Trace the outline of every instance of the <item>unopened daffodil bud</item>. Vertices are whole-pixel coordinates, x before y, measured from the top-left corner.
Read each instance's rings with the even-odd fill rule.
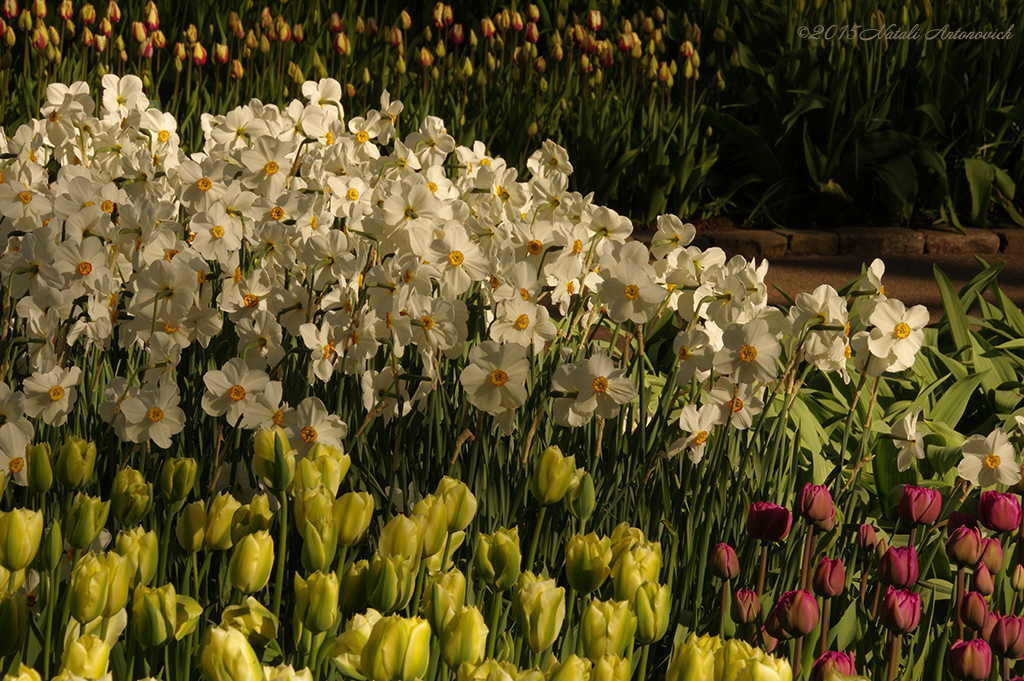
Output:
[[[599,660],[595,661],[590,673],[588,681],[629,681],[631,674],[631,666],[629,660],[613,655],[604,655]]]
[[[136,527],[128,531],[120,531],[117,537],[115,545],[118,553],[129,558],[134,566],[133,573],[133,585],[141,584],[148,585],[153,580],[158,566],[159,554],[159,541],[155,531],[151,530],[147,532],[140,527]]]
[[[602,601],[592,600],[583,613],[580,623],[580,633],[584,655],[593,662],[608,654],[622,656],[627,648],[632,645],[637,624],[636,617],[626,601]]]
[[[204,500],[199,500],[184,507],[177,520],[175,528],[175,535],[180,545],[186,552],[193,553],[197,552],[203,547],[205,540],[205,529],[207,519]]]
[[[28,568],[34,560],[39,548],[42,536],[43,522],[43,512],[20,508],[16,508],[6,513],[0,512],[0,565],[12,572]]]
[[[78,489],[90,481],[94,469],[97,452],[95,443],[76,437],[69,437],[59,451],[54,472],[58,482],[65,487],[73,490]]]
[[[434,555],[441,551],[447,538],[448,530],[446,507],[441,497],[430,493],[417,503],[414,508],[413,516],[420,519],[423,527],[423,537],[421,551],[421,557],[426,558]]]
[[[106,522],[110,507],[110,502],[96,497],[91,497],[81,493],[77,493],[72,502],[64,527],[67,540],[72,547],[83,551],[92,544],[99,535]]]
[[[285,432],[279,425],[271,428],[262,428],[257,431],[254,437],[254,450],[255,454],[253,464],[254,471],[264,485],[269,489],[275,492],[282,492],[287,489],[293,478],[296,466],[295,457]]]
[[[107,602],[110,573],[105,560],[91,552],[82,556],[76,563],[72,572],[69,590],[70,608],[71,616],[77,621],[83,624],[87,624],[100,616]]]
[[[424,677],[430,663],[430,626],[426,621],[418,617],[406,618],[396,615],[382,618],[373,626],[367,641],[362,650],[360,661],[360,670],[367,681],[411,681]]]
[[[317,571],[304,580],[296,573],[294,580],[296,599],[296,617],[308,631],[315,635],[328,630],[333,625],[338,613],[339,581],[335,572],[325,573]]]
[[[244,537],[235,545],[228,570],[228,575],[233,587],[244,594],[251,594],[262,589],[268,583],[274,563],[274,542],[268,531],[263,530]]]
[[[632,601],[637,620],[636,638],[643,645],[651,644],[661,639],[667,631],[669,621],[671,605],[671,599],[668,585],[662,585],[652,581],[643,583],[635,592]]]
[[[257,648],[263,648],[272,640],[276,639],[278,634],[278,620],[269,609],[264,606],[254,597],[249,596],[244,604],[229,606],[223,610],[221,621],[222,626],[234,628],[240,631],[244,634],[251,645]]]
[[[338,545],[345,547],[352,547],[362,539],[368,529],[374,510],[374,498],[365,492],[350,492],[341,496],[334,505],[335,518],[338,529]]]
[[[168,642],[174,635],[177,623],[177,611],[176,594],[173,585],[168,584],[158,588],[152,588],[141,584],[135,588],[132,609],[132,631],[136,641],[145,648],[153,648],[161,646]]]
[[[610,567],[612,560],[611,540],[607,537],[600,537],[593,532],[585,536],[578,534],[570,538],[566,548],[565,571],[571,587],[581,594],[588,594],[600,587],[610,574]]]
[[[232,525],[236,511],[242,510],[242,505],[231,495],[225,491],[220,493],[212,502],[207,513],[205,532],[205,540],[207,548],[214,550],[227,550],[233,545],[232,532]]]
[[[574,473],[576,469],[574,456],[563,456],[561,450],[556,446],[550,446],[543,451],[536,461],[531,482],[531,490],[535,498],[544,506],[556,503],[562,499],[568,490]]]
[[[559,587],[554,579],[538,580],[521,579],[517,587],[513,600],[513,613],[520,628],[526,635],[529,646],[535,653],[539,654],[551,646],[559,634],[563,625],[566,613],[565,592],[564,587]],[[533,573],[523,573],[524,577]]]
[[[99,679],[107,672],[110,652],[110,648],[104,640],[94,635],[86,635],[80,637],[72,642],[67,646],[62,657],[62,668],[77,676],[89,679]]]
[[[205,678],[209,681],[263,681],[263,669],[259,659],[243,633],[236,629],[218,626],[208,628],[204,635],[200,653],[200,662]]]
[[[365,678],[359,670],[362,651],[376,622],[380,620],[382,616],[378,611],[370,609],[365,613],[358,613],[350,620],[342,633],[338,635],[331,650],[330,655],[339,664],[344,676],[361,680]]]
[[[591,664],[589,660],[585,658],[581,658],[573,654],[560,663],[555,664],[549,669],[546,677],[546,681],[587,681]]]
[[[108,575],[107,597],[100,615],[107,618],[113,617],[126,606],[133,584],[133,578],[136,567],[129,558],[111,550],[104,557],[104,562]]]
[[[364,559],[355,562],[345,571],[340,580],[339,606],[344,612],[351,613],[364,610],[367,606],[371,584],[369,580],[369,561]]]
[[[51,449],[48,443],[26,445],[25,460],[27,468],[27,482],[30,489],[34,492],[45,495],[51,489],[54,477],[53,472]]]
[[[637,588],[645,582],[658,580],[662,563],[660,545],[643,544],[636,546],[631,550],[622,554],[614,567],[613,581],[616,599],[632,601],[633,595]]]
[[[453,568],[447,572],[436,575],[429,581],[420,604],[420,616],[427,620],[438,637],[443,633],[451,619],[464,605],[467,585],[465,575],[457,569]]]
[[[123,525],[130,526],[137,525],[152,507],[153,495],[152,484],[147,482],[140,471],[127,467],[119,470],[115,475],[111,495],[111,509],[118,520]]]
[[[474,517],[477,509],[477,502],[475,497],[470,491],[466,484],[445,475],[438,484],[434,494],[440,496],[444,501],[449,532],[455,532],[463,530],[467,527]]]
[[[485,585],[494,592],[504,591],[515,583],[521,572],[521,553],[518,526],[511,529],[500,528],[492,534],[480,534],[474,561],[475,570]]]
[[[408,559],[417,560],[421,557],[424,531],[424,526],[422,518],[409,517],[402,515],[395,515],[385,526],[381,532],[378,544],[378,551],[385,557],[399,556]]]
[[[441,652],[442,658],[449,668],[457,670],[464,662],[475,666],[483,660],[486,650],[486,643],[489,630],[480,611],[474,606],[464,606],[449,622],[441,637]]]
[[[384,613],[390,613],[403,608],[407,605],[413,594],[419,562],[419,558],[407,558],[400,555],[384,556],[378,550],[370,560],[367,582],[369,588],[368,599],[370,605]]]
[[[165,461],[160,474],[160,490],[164,497],[173,504],[187,498],[193,487],[197,469],[197,461],[192,458],[173,458]]]

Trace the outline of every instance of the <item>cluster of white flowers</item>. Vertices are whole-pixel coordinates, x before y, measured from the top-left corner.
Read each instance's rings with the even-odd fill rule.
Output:
[[[528,159],[528,181],[478,142],[471,148],[456,145],[439,118],[428,117],[402,140],[394,136],[402,104],[383,94],[380,108],[346,120],[338,81],[305,82],[303,96],[283,109],[254,100],[222,116],[203,114],[204,148],[188,156],[180,149],[174,118],[150,106],[139,78],[107,75],[98,114],[86,83],[48,85],[42,118],[23,125],[9,139],[1,133],[0,233],[7,245],[0,259],[3,287],[18,300],[15,325],[29,342],[17,370],[26,377],[18,391],[0,383],[0,448],[7,459],[17,458],[34,430],[25,416],[62,426],[75,402],[82,371],[68,360],[71,348],[138,347],[146,352],[139,375],[119,375],[107,383],[100,414],[125,441],[168,447],[185,425],[175,370],[185,348],[197,343],[204,348],[221,332],[237,335],[237,355],[205,375],[205,413],[250,430],[277,423],[306,450],[317,442],[339,446],[348,427],[315,396],[293,407],[283,401],[283,385],[269,375],[295,344],[308,351],[309,384],[341,374],[360,376],[366,411],[389,418],[421,407],[436,385],[442,358],[464,361],[467,340],[476,339],[460,377],[467,399],[510,433],[526,397],[530,360],[567,336],[571,324],[592,324],[599,313],[630,328],[671,312],[691,323],[676,339],[678,384],[714,379],[700,403],[682,409],[683,445],[699,460],[710,427],[724,422],[745,429],[762,408],[763,389],[778,376],[783,337],[806,338],[802,356],[822,369],[846,374],[850,348],[865,372],[898,371],[913,362],[928,315],[882,296],[877,264],[869,273],[871,305],[860,306],[867,330],[848,339],[847,304],[828,286],[798,297],[788,316],[768,305],[762,264],[690,246],[695,229],[674,216],[660,216],[651,249],[631,239],[631,221],[567,188],[572,167],[564,149],[549,141]],[[555,372],[551,387],[555,422],[573,426],[614,415],[637,394],[624,368],[602,350],[574,351]]]

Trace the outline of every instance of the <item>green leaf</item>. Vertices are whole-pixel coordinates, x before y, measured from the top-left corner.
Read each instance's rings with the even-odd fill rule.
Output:
[[[958,381],[954,386],[944,393],[930,413],[925,416],[932,421],[940,421],[954,427],[959,423],[968,404],[970,398],[984,379],[984,374],[972,374]]]
[[[986,221],[987,213],[990,203],[991,188],[995,177],[995,166],[982,159],[974,158],[964,160],[964,168],[972,199],[972,222],[978,226],[984,226]]]
[[[858,632],[857,601],[854,601],[846,610],[838,623],[829,630],[830,648],[837,650],[846,650],[857,637]]]
[[[728,114],[708,109],[704,114],[709,124],[720,129],[732,137],[746,153],[748,157],[760,175],[767,183],[772,184],[784,178],[784,173],[777,157],[761,135],[735,118]]]
[[[933,269],[945,313],[945,319],[949,326],[956,347],[961,351],[970,346],[970,340],[969,325],[966,312],[950,280],[935,263]]]

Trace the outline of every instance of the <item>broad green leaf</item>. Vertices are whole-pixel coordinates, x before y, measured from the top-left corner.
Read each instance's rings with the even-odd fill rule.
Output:
[[[970,399],[984,378],[984,374],[972,374],[960,380],[942,395],[930,413],[925,414],[930,421],[939,421],[954,427],[959,423]]]
[[[936,263],[933,269],[945,313],[945,319],[949,326],[951,334],[958,350],[961,352],[970,346],[969,322],[961,301],[949,279]]]
[[[979,158],[964,160],[964,168],[970,191],[972,202],[972,222],[977,226],[984,226],[986,221],[987,213],[990,203],[991,188],[995,177],[995,167],[989,162]]]

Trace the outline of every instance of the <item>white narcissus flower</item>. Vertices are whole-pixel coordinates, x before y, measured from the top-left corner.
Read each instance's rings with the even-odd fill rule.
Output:
[[[621,406],[635,397],[636,391],[630,380],[624,376],[626,369],[616,368],[610,357],[604,353],[597,353],[585,362],[581,362],[573,373],[572,382],[577,388],[579,392],[576,402],[576,409],[585,412],[596,412],[599,417],[609,419],[616,417]]]
[[[721,410],[710,404],[706,404],[699,408],[695,405],[689,404],[682,409],[679,420],[679,426],[685,436],[676,441],[669,450],[669,457],[673,456],[683,449],[687,450],[688,457],[694,463],[698,463],[702,460],[708,439],[715,425],[720,423]]]
[[[335,347],[334,329],[325,321],[318,330],[313,323],[302,324],[299,329],[304,345],[311,351],[311,369],[309,379],[311,385],[315,377],[323,381],[328,381],[334,372],[336,360],[338,356]]]
[[[658,259],[663,258],[674,250],[687,248],[695,236],[696,232],[695,227],[690,223],[684,223],[676,215],[659,215],[657,219],[657,231],[652,239],[651,252],[652,256]]]
[[[1011,485],[1018,483],[1021,479],[1021,472],[1016,460],[1014,447],[1009,441],[1007,434],[1002,428],[997,428],[987,436],[975,435],[968,438],[962,446],[963,458],[957,469],[960,477],[979,487],[988,487],[996,484]]]
[[[394,372],[390,367],[386,367],[379,372],[371,370],[364,372],[361,379],[361,384],[363,399],[363,405],[368,413],[383,414],[384,423],[388,423],[393,416],[405,416],[410,412],[411,406],[408,393],[405,387],[405,381],[396,379]]]
[[[114,74],[107,74],[101,79],[102,89],[102,107],[109,113],[113,113],[119,116],[126,116],[134,110],[144,111],[149,105],[149,100],[144,93],[142,80],[138,76],[128,75],[120,78]]]
[[[919,407],[909,413],[899,422],[892,427],[892,435],[899,450],[897,465],[898,470],[902,472],[908,470],[914,458],[923,459],[925,454],[922,436],[918,431],[918,419],[923,409]]]
[[[538,353],[543,349],[545,342],[555,338],[556,330],[545,307],[525,300],[514,298],[499,306],[498,316],[490,330],[492,341],[515,343],[527,347],[532,345]]]
[[[267,386],[269,379],[264,371],[250,369],[242,358],[233,358],[226,363],[221,370],[210,371],[205,374],[204,381],[207,389],[202,399],[202,408],[212,416],[226,415],[228,424],[235,427],[244,414],[252,405],[257,397]]]
[[[470,351],[468,364],[461,372],[460,379],[470,403],[483,411],[496,415],[515,409],[524,404],[527,396],[525,381],[529,372],[529,364],[524,347],[516,344],[500,344],[494,341],[484,341]]]
[[[337,415],[329,414],[322,401],[315,397],[309,397],[300,402],[294,411],[284,416],[284,425],[286,433],[296,452],[298,458],[304,457],[316,443],[342,449],[342,439],[348,435],[348,426]]]
[[[654,282],[654,270],[648,265],[639,263],[629,258],[625,258],[609,267],[607,273],[601,272],[603,280],[600,286],[601,299],[608,311],[609,318],[618,323],[630,321],[640,324],[647,322],[667,296],[667,290]]]
[[[27,468],[25,456],[25,448],[31,441],[21,429],[5,426],[0,428],[0,488],[3,488],[3,478],[14,481],[19,486],[27,486]]]
[[[710,343],[710,338],[706,331],[699,327],[689,331],[679,331],[672,346],[679,362],[675,378],[677,383],[680,387],[686,387],[695,378],[699,383],[707,379],[713,366],[716,352]]]
[[[164,449],[172,447],[172,436],[181,432],[184,427],[184,412],[179,406],[180,396],[176,383],[164,383],[158,387],[147,385],[142,387],[136,396],[127,398],[120,404],[120,410],[126,420],[124,431],[130,441],[140,443],[150,441]]]
[[[67,369],[56,367],[45,373],[35,373],[24,380],[23,389],[25,396],[23,405],[25,414],[32,418],[41,417],[49,426],[58,427],[64,424],[77,399],[77,391],[75,387],[79,384],[82,371],[78,366]]]
[[[490,264],[479,246],[470,240],[465,228],[457,221],[450,221],[445,227],[445,237],[434,241],[425,255],[425,260],[437,266],[440,271],[442,288],[446,296],[456,297],[467,290],[475,282],[485,280],[489,272]]]
[[[917,305],[908,310],[900,300],[888,299],[877,303],[871,313],[869,322],[876,327],[870,331],[868,346],[872,354],[888,362],[888,372],[901,371],[911,366],[918,351],[922,346],[924,338],[923,330],[929,320],[929,314],[924,305]]]
[[[715,386],[708,394],[709,404],[715,405],[720,412],[719,418],[720,422],[727,422],[738,430],[745,430],[753,424],[753,417],[760,413],[765,406],[761,396],[762,388],[755,389],[749,384],[735,383],[728,378],[723,377],[716,381]]]
[[[732,324],[723,333],[723,348],[716,353],[714,367],[717,372],[730,375],[735,382],[749,385],[772,382],[778,372],[778,359],[781,353],[781,347],[775,336],[770,332],[768,324],[764,319],[758,318],[743,324]]]

